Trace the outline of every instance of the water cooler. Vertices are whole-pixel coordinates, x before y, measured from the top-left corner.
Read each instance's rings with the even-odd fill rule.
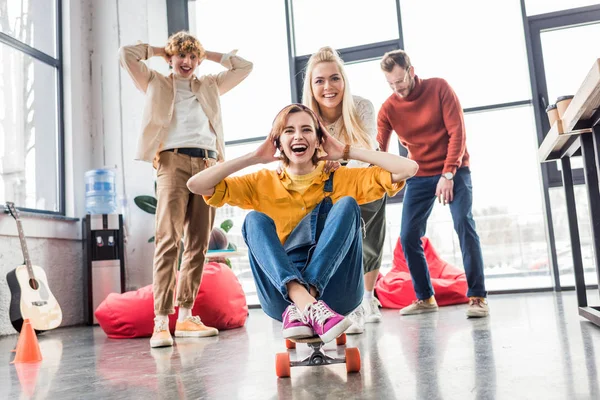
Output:
[[[84,269],[84,302],[84,313],[85,321],[89,324],[97,324],[94,312],[101,302],[111,293],[121,293],[125,291],[124,246],[123,218],[121,214],[87,214],[83,223],[83,231],[86,261],[86,265]]]

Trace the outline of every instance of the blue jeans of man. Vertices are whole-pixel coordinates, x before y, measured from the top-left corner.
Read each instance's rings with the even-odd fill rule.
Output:
[[[297,281],[309,290],[312,285],[318,292],[317,300],[322,300],[337,313],[347,315],[360,305],[363,295],[362,238],[360,210],[355,200],[350,197],[344,197],[332,206],[321,229],[318,239],[314,245],[288,254],[278,238],[274,221],[264,213],[253,211],[247,215],[242,228],[243,237],[248,247],[250,264],[257,289],[258,298],[264,312],[272,318],[281,321],[285,308],[292,303],[288,295],[286,284],[291,281]]]
[[[423,300],[434,295],[429,272],[422,245],[421,239],[425,234],[427,222],[436,200],[435,193],[441,175],[426,177],[414,177],[407,180],[406,189],[404,197],[400,238],[404,254],[407,261],[417,298]],[[480,243],[472,213],[472,189],[471,174],[468,167],[464,167],[457,170],[454,179],[454,199],[449,205],[455,230],[458,236],[468,285],[467,296],[486,297],[487,293],[485,288],[483,260]]]

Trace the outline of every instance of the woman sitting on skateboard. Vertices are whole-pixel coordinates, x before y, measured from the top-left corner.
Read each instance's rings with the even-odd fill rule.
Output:
[[[397,194],[404,185],[404,181],[416,174],[418,167],[416,163],[403,157],[345,145],[326,132],[316,116],[307,106],[293,104],[284,108],[276,117],[269,137],[253,152],[233,160],[218,164],[195,175],[188,182],[188,188],[194,193],[204,195],[206,203],[217,208],[226,204],[254,210],[247,215],[241,232],[249,250],[249,258],[261,305],[267,315],[283,322],[283,338],[305,338],[317,335],[325,342],[333,340],[347,329],[351,321],[345,317],[361,304],[363,293],[362,252],[362,231],[359,205],[382,198],[386,192],[390,196]],[[324,173],[324,160],[341,160],[353,159],[375,165],[371,168],[351,169],[343,167],[334,172]],[[266,169],[244,176],[228,177],[234,173],[251,165],[276,161],[281,158],[286,168],[280,173]],[[280,158],[274,156],[279,149]],[[319,157],[320,148],[325,153]]]

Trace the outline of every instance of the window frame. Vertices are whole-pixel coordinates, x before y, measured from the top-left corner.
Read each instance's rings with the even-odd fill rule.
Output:
[[[545,103],[548,104],[548,96],[541,42],[541,32],[548,29],[557,28],[586,23],[596,20],[600,20],[600,6],[587,6],[531,16],[527,16],[525,0],[521,0],[524,30],[526,42],[531,89],[538,146],[542,143],[550,127],[545,111]],[[559,291],[565,290],[569,287],[561,284],[553,222],[549,189],[563,186],[563,177],[555,162],[550,163],[544,163],[540,165],[544,200],[543,204],[546,217],[546,226],[550,265],[554,286],[554,290]],[[572,180],[574,185],[586,184],[582,168],[572,169]]]
[[[545,111],[545,106],[549,104],[541,41],[541,33],[547,30],[565,28],[571,26],[600,21],[600,5],[596,6],[589,6],[527,17],[531,47],[531,63],[530,67],[532,79],[531,83],[533,99],[537,99],[534,103],[538,143],[541,144],[550,128]],[[548,178],[548,184],[549,188],[562,187],[562,175],[555,162],[544,164]],[[573,169],[573,180],[575,185],[586,184],[582,168]]]
[[[20,210],[38,214],[65,215],[66,211],[65,180],[64,126],[64,110],[63,69],[62,0],[54,0],[55,4],[55,34],[56,58],[42,51],[28,45],[0,31],[0,43],[6,45],[39,61],[56,69],[56,96],[57,142],[56,150],[58,163],[55,167],[57,168],[58,198],[58,211],[54,211],[21,207],[16,207]],[[0,201],[7,201],[7,199],[0,199]]]

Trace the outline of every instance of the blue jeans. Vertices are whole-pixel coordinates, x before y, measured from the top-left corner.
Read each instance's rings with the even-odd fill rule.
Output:
[[[301,257],[297,248],[294,254],[287,254],[277,235],[274,221],[264,213],[253,211],[247,215],[242,228],[242,233],[249,250],[249,259],[257,289],[258,297],[264,312],[272,318],[281,321],[285,308],[292,303],[288,295],[286,283],[296,280],[310,291],[310,286],[316,287],[318,294],[317,299],[322,300],[332,309],[341,315],[347,315],[360,305],[363,295],[362,238],[360,210],[355,200],[350,197],[344,197],[332,206],[323,225],[315,245],[303,248]]]
[[[436,200],[435,193],[440,175],[428,177],[414,177],[407,180],[406,191],[404,196],[400,237],[404,254],[408,264],[417,298],[423,300],[434,295],[427,264],[422,246],[421,239],[425,234],[427,221]],[[454,179],[454,199],[449,205],[455,229],[459,239],[468,286],[467,296],[486,297],[487,293],[485,287],[483,261],[480,242],[472,215],[472,191],[471,174],[468,167],[464,167],[457,170]]]

